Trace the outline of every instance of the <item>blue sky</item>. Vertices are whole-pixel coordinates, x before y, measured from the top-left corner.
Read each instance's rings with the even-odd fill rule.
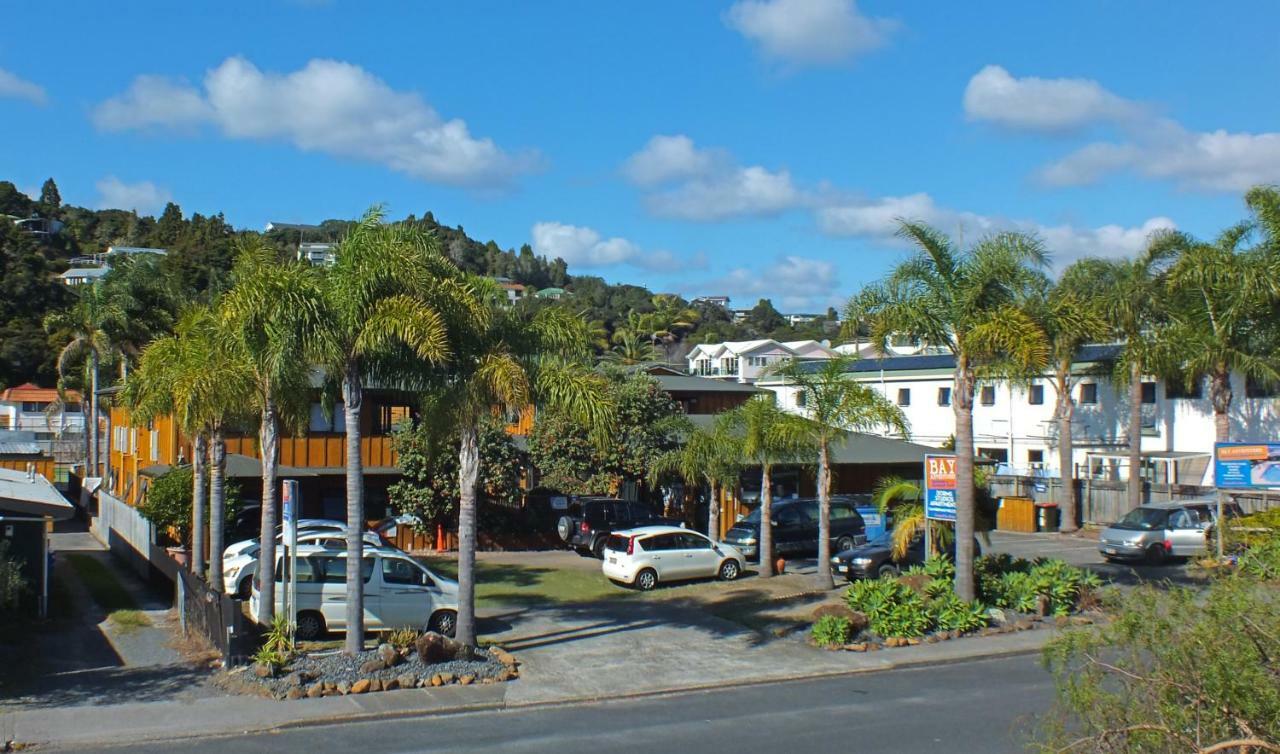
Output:
[[[1155,228],[1174,226],[1205,236],[1242,217],[1241,193],[1253,182],[1280,182],[1280,99],[1276,95],[1280,6],[1267,2],[900,3],[842,0],[712,0],[633,3],[559,2],[377,3],[264,1],[175,5],[161,2],[24,4],[8,11],[6,27],[31,31],[0,37],[0,112],[6,135],[0,177],[31,191],[52,174],[68,202],[156,211],[172,198],[188,212],[224,212],[236,226],[354,216],[374,202],[386,202],[393,216],[426,211],[480,239],[566,257],[573,271],[690,295],[725,293],[744,306],[765,295],[789,311],[838,303],[907,253],[892,235],[895,217],[919,218],[971,240],[993,229],[1019,228],[1040,233],[1060,264],[1087,254],[1131,254]]]

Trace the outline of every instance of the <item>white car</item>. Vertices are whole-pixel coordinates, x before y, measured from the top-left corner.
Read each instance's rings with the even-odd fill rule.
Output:
[[[395,548],[381,547],[364,550],[364,621],[369,630],[385,630],[406,627],[430,630],[452,637],[456,627],[458,583],[438,575]],[[299,547],[296,586],[297,605],[295,615],[296,636],[301,639],[314,639],[329,631],[344,631],[346,626],[346,574],[347,554],[343,550],[308,545]],[[277,560],[275,598],[276,611],[282,610],[285,590],[283,562]],[[254,587],[250,599],[251,614],[256,616],[261,593]]]
[[[345,522],[326,519],[301,519],[296,523],[300,534],[304,531],[332,531],[345,532],[346,528]],[[255,537],[236,542],[224,548],[224,561],[236,556],[246,550],[259,544],[259,538]],[[283,534],[283,526],[276,526],[277,535]]]
[[[674,526],[646,526],[612,533],[605,541],[602,565],[603,574],[612,581],[624,583],[645,591],[653,589],[658,583],[703,578],[736,579],[742,572],[745,559],[741,552],[733,546],[714,542],[704,535]]]
[[[230,557],[224,557],[223,568],[224,592],[248,600],[252,586],[251,582],[257,570],[260,543],[253,539],[249,545]],[[298,537],[299,546],[307,544],[346,550],[345,531],[329,529],[299,530]],[[385,546],[385,543],[376,532],[365,532],[362,536],[366,545],[374,547]],[[282,547],[284,543],[282,534],[276,537],[277,548]]]

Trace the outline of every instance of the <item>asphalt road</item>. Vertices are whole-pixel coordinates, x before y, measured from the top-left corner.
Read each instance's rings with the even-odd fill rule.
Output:
[[[1033,655],[838,678],[736,688],[618,702],[343,724],[224,738],[127,746],[131,754],[182,751],[186,754],[213,752],[263,753],[356,751],[366,754],[425,752],[555,752],[559,754],[642,751],[647,753],[702,748],[739,754],[788,751],[997,753],[1024,751],[1032,714],[1048,706],[1053,696],[1052,680]]]

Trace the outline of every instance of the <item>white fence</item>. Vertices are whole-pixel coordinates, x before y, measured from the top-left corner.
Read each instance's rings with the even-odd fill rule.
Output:
[[[152,566],[170,578],[174,578],[174,562],[163,548],[155,544],[154,527],[134,508],[103,490],[99,490],[97,514],[92,520],[91,531],[101,541],[114,553],[136,570],[145,578],[150,577]]]

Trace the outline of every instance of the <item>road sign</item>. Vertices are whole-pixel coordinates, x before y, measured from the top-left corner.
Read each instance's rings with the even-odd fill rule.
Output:
[[[954,455],[926,455],[924,464],[925,470],[925,516],[929,519],[954,522],[956,518],[956,460]]]
[[[283,480],[282,485],[281,505],[287,554],[288,583],[284,601],[284,615],[289,616],[291,627],[296,615],[296,563],[298,510],[300,502],[297,480]],[[290,635],[292,641],[292,629]]]

